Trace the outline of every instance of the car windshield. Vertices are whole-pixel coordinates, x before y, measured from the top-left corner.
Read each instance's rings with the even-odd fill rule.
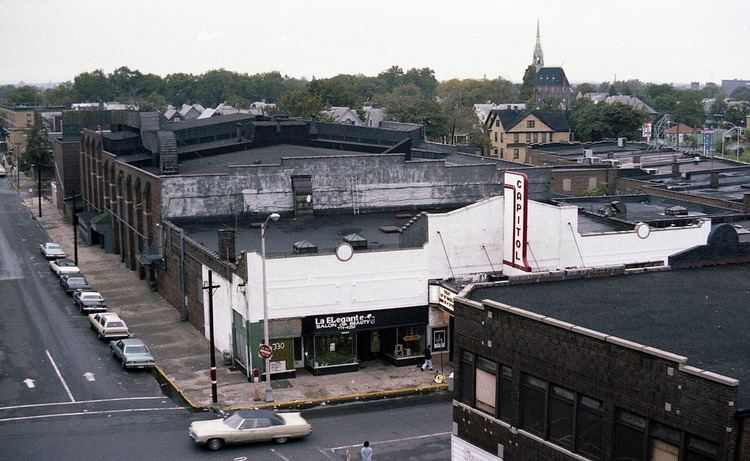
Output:
[[[226,425],[233,429],[238,429],[243,422],[245,420],[237,414],[236,413],[223,420],[225,425]]]
[[[126,352],[130,354],[144,354],[148,353],[146,346],[140,345],[132,345],[134,346],[130,346],[126,347]]]

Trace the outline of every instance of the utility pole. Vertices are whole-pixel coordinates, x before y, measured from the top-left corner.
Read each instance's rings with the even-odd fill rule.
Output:
[[[43,217],[42,216],[42,191],[41,168],[41,162],[37,162],[37,166],[38,192],[38,210],[39,218]]]
[[[213,301],[213,297],[214,289],[220,288],[220,285],[213,285],[212,278],[212,270],[208,270],[208,285],[204,286],[202,290],[208,290],[209,296],[208,302],[209,304],[209,321],[210,343],[210,375],[212,390],[212,401],[215,405],[218,401],[217,392],[217,379],[216,368],[215,353],[214,330]]]
[[[17,191],[21,192],[20,191],[20,143],[16,142],[18,143],[15,143],[16,148],[15,153],[16,159],[17,184]]]
[[[76,199],[82,194],[77,193],[72,196],[73,203],[72,216],[72,220],[74,236],[74,261],[76,266],[78,266],[78,249],[77,226],[77,208]]]

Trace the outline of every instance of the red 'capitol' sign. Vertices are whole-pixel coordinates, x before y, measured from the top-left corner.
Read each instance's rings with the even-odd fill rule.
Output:
[[[528,199],[528,178],[526,174],[518,172],[506,171],[504,177],[505,198],[504,203],[505,208],[504,219],[504,264],[528,272],[532,270],[527,261],[527,221]]]

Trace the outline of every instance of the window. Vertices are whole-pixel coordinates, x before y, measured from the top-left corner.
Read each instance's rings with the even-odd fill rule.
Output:
[[[533,143],[538,143],[538,136],[539,134],[535,132],[534,134],[533,132]]]
[[[680,448],[679,450],[681,436],[680,432],[662,424],[655,423],[650,425],[649,450],[651,460],[660,461],[677,461],[680,457]]]
[[[498,150],[496,147],[494,150],[494,156],[497,157],[498,155]]]
[[[570,192],[572,188],[572,180],[569,178],[565,178],[567,179],[563,179],[562,184],[562,188],[563,192]]]
[[[535,126],[535,121],[533,120],[528,120],[527,123],[527,128],[534,128]]]
[[[504,142],[504,133],[500,133],[500,141],[503,142]]]
[[[499,410],[498,415],[501,419],[510,420],[512,417],[512,406],[513,404],[511,395],[512,383],[512,373],[509,367],[502,366],[499,381],[499,396],[498,400]]]
[[[602,455],[602,441],[603,435],[602,430],[604,423],[604,410],[602,402],[590,398],[585,396],[580,396],[578,404],[578,409],[576,429],[576,451],[596,459],[600,459]]]
[[[627,412],[622,411],[618,414],[615,426],[615,438],[614,461],[642,461],[645,456],[645,433],[647,422],[645,419]]]
[[[498,127],[500,126],[499,119],[499,118],[495,120],[495,126]]]
[[[542,141],[540,142],[545,143],[547,142],[547,134],[548,133],[544,132],[541,134],[542,138],[541,137]]]
[[[497,378],[497,364],[481,357],[477,357],[476,362],[475,389],[475,407],[488,413],[495,415],[497,388],[496,390]]]
[[[494,139],[496,143],[498,140],[498,132],[494,132]]]
[[[543,437],[545,426],[545,416],[546,398],[547,382],[528,375],[524,375],[522,380],[521,399],[521,427]]]
[[[531,143],[531,133],[526,133],[526,142],[527,144]]]
[[[575,394],[568,390],[558,386],[552,386],[550,395],[549,416],[549,438],[559,445],[568,449],[572,448],[574,409]]]
[[[463,351],[461,358],[461,401],[469,405],[474,405],[474,355],[469,352]]]
[[[515,148],[513,152],[513,158],[515,159],[519,159],[519,149]]]
[[[517,143],[519,142],[519,133],[514,133],[513,137],[514,141],[512,142]]]
[[[504,150],[502,147],[500,150],[500,157],[501,159],[504,158]]]
[[[687,443],[687,452],[686,461],[712,461],[717,459],[718,453],[718,445],[709,441],[693,436],[688,436]]]

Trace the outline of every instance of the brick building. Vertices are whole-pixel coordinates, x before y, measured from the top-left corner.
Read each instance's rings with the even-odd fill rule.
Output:
[[[746,382],[750,377],[747,359],[750,349],[746,328],[750,321],[747,293],[750,288],[750,265],[737,264],[724,266],[627,274],[623,268],[565,271],[555,275],[512,278],[505,282],[468,288],[454,300],[458,367],[454,408],[453,459],[512,460],[744,460],[750,458],[750,389]],[[748,261],[748,244],[739,243],[732,227],[725,225],[711,234],[707,244],[671,257],[669,265],[683,267],[719,262]]]

